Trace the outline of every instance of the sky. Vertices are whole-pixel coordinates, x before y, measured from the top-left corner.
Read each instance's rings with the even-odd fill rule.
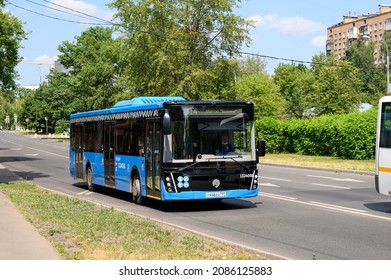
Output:
[[[249,47],[243,46],[242,52],[260,55],[265,57],[268,73],[273,74],[275,67],[280,63],[293,63],[289,60],[310,62],[313,56],[325,51],[327,28],[342,21],[344,15],[360,15],[377,12],[380,4],[391,4],[391,0],[389,3],[371,0],[271,0],[242,0],[234,10],[235,13],[245,19],[252,20],[254,27],[250,29],[252,42]],[[20,76],[17,82],[19,86],[33,86],[45,81],[51,67],[59,54],[58,48],[64,41],[75,42],[75,36],[79,36],[83,31],[92,26],[89,22],[98,22],[97,18],[109,21],[115,12],[106,6],[112,0],[5,0],[5,8],[24,23],[24,29],[29,32],[28,39],[22,42],[23,47],[20,51],[20,55],[23,59],[16,69]],[[74,11],[83,12],[78,16],[74,16]],[[67,13],[59,12],[67,7]],[[95,18],[89,18],[85,15],[95,16]]]

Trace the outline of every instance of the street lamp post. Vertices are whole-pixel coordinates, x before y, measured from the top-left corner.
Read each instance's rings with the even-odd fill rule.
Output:
[[[389,70],[389,53],[388,46],[386,42],[384,42],[386,47],[386,62],[387,78],[387,93],[388,95],[391,91],[390,83]]]
[[[48,117],[45,117],[46,125],[46,136],[48,136]]]

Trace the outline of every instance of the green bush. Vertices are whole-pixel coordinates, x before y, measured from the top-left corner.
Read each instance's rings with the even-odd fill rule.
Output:
[[[310,119],[292,119],[282,121],[270,118],[261,118],[256,121],[257,138],[266,140],[266,151],[272,153],[278,153],[282,152],[309,155],[316,155],[340,157],[346,159],[370,159],[374,157],[374,152],[376,133],[376,121],[377,113],[375,109],[364,112],[356,112],[344,115],[332,115],[309,118]]]
[[[283,152],[282,141],[281,137],[282,133],[282,127],[283,123],[273,118],[269,117],[264,117],[255,122],[255,127],[257,134],[258,139],[266,140],[266,152],[272,153],[276,153]]]

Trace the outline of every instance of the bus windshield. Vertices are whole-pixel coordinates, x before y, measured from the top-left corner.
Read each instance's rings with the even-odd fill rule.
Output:
[[[253,121],[249,120],[249,115],[240,108],[221,108],[203,107],[201,109],[191,105],[189,106],[182,106],[182,113],[173,118],[172,127],[172,156],[173,160],[191,160],[198,161],[222,158],[235,158],[235,160],[241,160],[246,161],[255,159],[254,147],[251,146],[251,140],[254,135],[254,130]]]

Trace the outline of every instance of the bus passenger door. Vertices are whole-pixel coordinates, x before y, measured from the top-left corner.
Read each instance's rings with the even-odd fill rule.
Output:
[[[83,179],[83,159],[84,139],[84,126],[81,124],[77,124],[79,125],[75,125],[74,131],[75,141],[75,160],[76,178]]]
[[[160,163],[161,131],[161,126],[160,122],[156,121],[146,121],[146,148],[145,146],[146,153],[146,175],[147,195],[151,196],[159,200],[161,196],[160,191]]]
[[[108,187],[115,187],[115,183],[114,162],[114,142],[115,136],[114,138],[115,127],[114,123],[110,122],[111,123],[104,123],[104,145],[103,143],[104,150],[104,165],[105,185]]]

